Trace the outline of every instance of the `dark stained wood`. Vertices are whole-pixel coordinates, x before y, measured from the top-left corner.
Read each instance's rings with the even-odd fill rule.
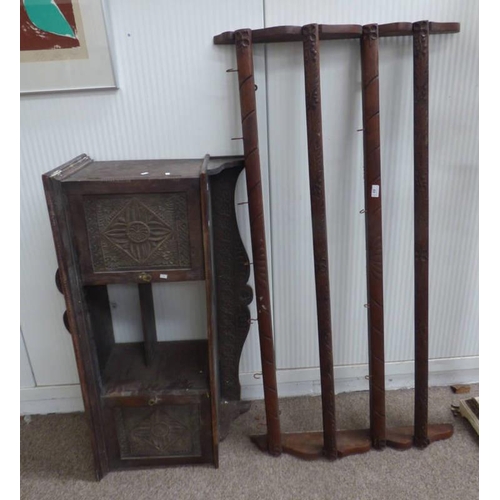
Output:
[[[145,364],[143,349],[141,343],[119,343],[114,345],[111,355],[102,376],[103,388],[103,396],[108,398],[159,395],[177,395],[206,394],[208,390],[208,380],[209,376],[207,351],[208,345],[206,340],[162,342],[157,343],[155,355],[150,365]]]
[[[433,35],[446,34],[455,34],[460,32],[460,23],[456,22],[429,22],[429,34]]]
[[[407,426],[403,427],[387,428],[387,446],[401,450],[405,450],[411,448],[414,444],[414,426]],[[429,444],[433,442],[450,438],[453,434],[453,426],[450,424],[429,424],[427,435],[429,442]]]
[[[163,181],[155,180],[81,182],[73,182],[69,179],[63,184],[72,208],[71,213],[83,282],[87,285],[97,285],[127,283],[142,283],[174,281],[200,280],[204,278],[203,246],[201,224],[199,179],[182,179],[177,181],[166,177]],[[133,248],[130,239],[130,224],[135,224],[144,230],[145,234],[138,234]]]
[[[72,244],[73,236],[68,218],[69,208],[60,183],[54,177],[66,175],[83,158],[79,157],[74,161],[69,162],[58,168],[42,176],[57,257],[61,280],[61,284],[66,304],[66,314],[71,332],[80,381],[83,399],[91,432],[91,441],[94,458],[96,478],[101,479],[109,470],[108,460],[104,435],[104,430],[102,412],[99,402],[99,378],[90,340],[90,319],[84,307],[85,301],[84,293],[78,266],[78,258]]]
[[[247,401],[241,401],[241,391],[239,377],[239,366],[241,354],[250,326],[250,317],[249,306],[253,297],[253,289],[247,284],[250,273],[249,259],[241,238],[236,218],[235,205],[235,191],[237,180],[244,167],[243,157],[211,157],[207,164],[207,172],[210,191],[211,224],[214,265],[215,293],[216,297],[217,343],[219,393],[217,415],[219,427],[218,432],[220,442],[227,436],[232,422],[239,416],[250,409],[251,403]]]
[[[383,24],[379,25],[379,36],[382,37],[405,36],[413,36],[413,24],[410,22],[397,22],[393,23]],[[429,34],[433,35],[446,34],[460,33],[460,23],[452,22],[447,23],[431,22],[429,25]]]
[[[319,34],[319,40],[331,40],[350,39],[359,38],[363,28],[359,25],[340,25],[318,24]]]
[[[414,75],[414,254],[415,286],[415,432],[414,440],[416,446],[422,448],[429,444],[428,431],[428,283],[429,257],[429,168],[428,133],[429,77],[429,21],[422,21],[413,24],[414,42],[413,47]]]
[[[161,185],[156,181],[169,180],[169,184],[173,182],[198,180],[204,159],[146,160],[93,161],[87,154],[82,154],[58,168],[51,171],[55,179],[65,183],[91,183],[108,182],[141,181],[141,186],[147,183],[146,191],[151,189],[151,185],[165,188],[165,184]],[[238,156],[216,156],[209,159],[208,168],[211,176],[226,169],[241,165],[242,157]],[[171,175],[164,175],[167,171]],[[149,175],[143,175],[146,171]]]
[[[217,409],[219,398],[216,298],[211,206],[207,168],[214,177],[233,168],[243,169],[242,157],[213,158],[173,161],[93,162],[86,154],[80,156],[43,176],[59,266],[55,285],[64,293],[67,310],[64,315],[65,326],[72,334],[86,411],[89,418],[97,479],[110,470],[188,463],[218,463],[219,423]],[[176,281],[181,279],[205,279],[207,286],[207,340],[180,342],[157,342],[152,282]],[[115,344],[110,306],[106,285],[113,283],[137,283],[145,343]],[[169,266],[171,255],[177,248],[161,248],[154,246],[166,236],[169,241],[183,232],[189,240],[190,269]],[[123,254],[113,254],[103,264],[95,237],[101,228],[99,224],[112,225],[112,233],[103,235],[131,260],[124,270],[120,269]],[[248,260],[235,259],[232,248],[226,255],[240,267],[240,274],[246,275]],[[146,239],[145,235],[151,237],[147,248],[132,248]],[[240,293],[242,285],[231,284],[232,293]],[[235,179],[232,186],[222,185],[221,193],[234,188]],[[97,227],[89,226],[89,213],[97,223]],[[100,206],[104,209],[97,215],[91,211]],[[187,243],[176,238],[177,247]],[[169,203],[169,196],[176,197],[176,203]],[[145,259],[155,253],[153,260]]]
[[[324,457],[323,432],[282,433],[281,437],[283,452],[304,460],[316,460]],[[350,455],[368,452],[372,447],[370,428],[360,430],[342,430],[336,432],[338,458],[342,458]],[[386,435],[386,446],[399,450],[407,450],[413,447],[414,426],[409,426],[387,428]],[[452,424],[430,424],[428,428],[429,443],[450,438],[454,432]],[[267,451],[266,445],[267,441],[266,435],[252,435],[251,440],[263,451]]]
[[[152,285],[150,284],[139,284],[138,286],[141,315],[144,343],[144,352],[146,365],[151,365],[157,349],[157,337],[155,317],[154,304]]]
[[[397,429],[386,430],[385,423],[384,353],[383,328],[383,283],[381,205],[379,114],[378,89],[378,37],[415,36],[415,27],[418,23],[392,23],[379,26],[371,25],[362,30],[360,26],[309,25],[302,28],[295,26],[280,26],[251,31],[226,32],[214,37],[214,44],[236,44],[240,54],[243,48],[251,51],[252,43],[268,43],[304,40],[306,87],[306,104],[308,124],[308,146],[310,171],[321,171],[321,182],[310,176],[313,219],[313,233],[316,238],[319,233],[315,229],[313,198],[323,194],[323,208],[316,211],[324,214],[324,197],[319,70],[319,40],[365,37],[362,41],[365,158],[366,166],[367,243],[369,311],[370,353],[371,423],[370,431],[350,431],[359,437],[360,447],[367,451],[372,443],[375,448],[384,448],[386,438],[391,440],[391,445],[401,439],[406,447],[410,431],[409,442],[421,447],[432,441],[449,437],[452,431],[450,426],[437,425],[427,426],[427,380],[428,354],[427,335],[422,336],[416,332],[416,349],[420,354],[416,355],[416,376],[420,381],[418,392],[423,396],[423,405],[416,400],[415,425],[425,417],[426,436],[423,443],[418,438],[418,429],[408,431]],[[281,435],[283,451],[305,458],[316,457],[328,453],[325,449],[328,445],[324,429],[323,433],[295,433],[291,435]],[[426,41],[431,34],[459,33],[460,23],[428,23]],[[318,295],[318,283],[324,286],[325,280],[318,280],[318,276],[328,276],[328,261],[320,262],[316,255],[317,246],[315,241],[315,263],[317,299],[329,298],[328,294]],[[329,396],[334,408],[333,366],[331,380],[322,378],[322,397]],[[339,440],[335,455],[342,456],[345,452],[345,440],[341,442],[340,433],[336,430],[328,441]],[[240,87],[245,83],[254,87],[254,82],[250,72],[242,71],[238,64]],[[269,450],[269,435],[252,436],[253,441],[263,450]],[[255,119],[255,106],[242,110],[243,124],[249,118]],[[331,340],[331,328],[321,328],[321,320],[330,315],[320,314],[321,307],[318,302],[318,315],[321,345],[321,331],[329,331]],[[429,255],[416,252],[415,263],[416,274],[419,267],[418,260],[427,259]],[[323,400],[323,422],[334,421],[334,410],[325,418],[325,404]],[[322,243],[324,250],[321,254],[327,256],[326,224]],[[327,349],[321,348],[319,352],[328,353],[324,357],[334,359],[326,340]],[[422,280],[416,280],[416,289],[421,288]],[[331,381],[332,391],[323,390]],[[256,141],[250,153],[258,151]],[[419,145],[416,140],[415,153],[417,158]],[[371,195],[372,186],[376,186],[375,194]],[[427,308],[424,316],[427,323]],[[421,331],[421,326],[416,326],[416,330]],[[421,228],[416,219],[415,226]],[[311,169],[312,164],[320,167]],[[415,176],[415,186],[419,182]]]
[[[169,269],[157,270],[146,269],[147,272],[138,269],[137,271],[124,271],[102,274],[92,274],[82,278],[84,285],[91,285],[119,284],[130,283],[134,283],[138,284],[145,283],[165,283],[165,279],[161,277],[167,273],[169,282],[190,281],[200,281],[204,278],[199,274],[200,270],[193,271],[173,270]]]
[[[258,136],[257,118],[253,64],[252,31],[248,29],[243,29],[235,33],[243,140],[244,153],[253,259],[258,320],[267,428],[267,449],[271,455],[279,455],[281,451],[279,411],[272,325],[271,310],[264,215]]]
[[[170,465],[191,464],[213,462],[212,455],[210,408],[209,399],[201,397],[184,400],[177,398],[170,400],[159,400],[149,405],[139,404],[132,398],[117,398],[112,405],[106,405],[105,410],[106,425],[110,432],[106,435],[110,465],[113,470],[122,470],[148,468]]]
[[[62,320],[65,327],[69,334],[70,332],[71,334],[70,324],[68,318],[68,314],[66,310],[63,314]]]
[[[58,268],[55,275],[55,280],[56,286],[59,292],[62,294],[64,293],[62,287],[60,272],[60,271]]]
[[[253,298],[253,290],[248,284],[250,273],[250,262],[239,232],[235,209],[235,189],[238,178],[244,167],[244,162],[220,172],[208,171],[211,197],[214,269],[214,275],[217,299],[217,336],[219,356],[220,398],[224,401],[240,401],[241,389],[239,379],[239,365],[242,350],[250,328],[250,313],[249,306]]]
[[[378,33],[378,24],[364,26],[361,42],[362,88],[364,155],[364,178],[367,268],[368,318],[369,358],[370,404],[370,423],[372,443],[377,450],[385,447],[386,422],[385,411],[385,378],[384,343],[383,277],[382,226],[382,200],[380,143]]]
[[[207,166],[207,174],[211,177],[217,176],[227,170],[240,169],[244,168],[244,156],[238,156],[228,157],[226,156],[220,157],[214,156],[216,157],[210,157]]]
[[[84,168],[88,167],[93,161],[87,154],[82,154],[54,169],[48,172],[44,175],[55,181],[62,182],[74,175],[79,171]]]
[[[296,26],[279,26],[275,27],[267,28],[252,31],[252,42],[257,44],[260,37],[261,43],[286,41],[287,38],[300,40],[300,27]],[[222,45],[235,44],[235,31],[227,31],[213,37],[213,41],[215,45]]]
[[[219,377],[217,352],[218,352],[216,289],[214,257],[213,242],[213,221],[211,208],[212,204],[210,186],[207,171],[210,156],[206,155],[202,167],[200,177],[200,192],[202,219],[203,240],[205,272],[205,282],[207,313],[208,362],[210,376],[209,376],[211,400],[212,452],[215,467],[218,468],[219,464],[219,421],[218,417],[219,411]]]
[[[253,37],[253,43],[293,42],[302,40],[301,30],[301,26],[276,26],[252,31]],[[319,24],[319,36],[320,40],[328,40],[361,38],[362,34],[362,25],[337,25]],[[379,25],[379,37],[406,36],[412,36],[412,23],[403,22]],[[447,23],[440,23],[432,22],[430,25],[430,34],[447,34],[458,33],[460,30],[460,23],[453,22]],[[235,31],[228,31],[215,36],[213,40],[215,45],[229,45],[235,43]]]
[[[162,179],[151,179],[147,180],[142,178],[137,180],[127,179],[109,181],[101,180],[90,181],[92,180],[73,181],[71,178],[64,182],[64,190],[69,194],[91,194],[95,195],[120,194],[139,194],[162,193],[185,191],[200,183],[198,178],[166,177]],[[165,183],[166,179],[171,182]]]
[[[310,193],[311,201],[312,229],[314,260],[320,366],[324,443],[324,450],[327,457],[333,459],[337,457],[335,413],[335,399],[333,365],[333,354],[330,301],[328,250],[325,191],[323,156],[319,45],[319,29],[317,24],[305,25],[302,32],[303,36],[306,105]]]
[[[104,369],[109,359],[112,350],[115,343],[112,318],[107,286],[103,285],[104,286],[85,287],[84,291],[91,324],[91,338],[95,347],[97,357],[100,371]]]
[[[183,159],[175,160],[136,160],[114,161],[93,161],[87,157],[90,164],[77,171],[66,181],[71,183],[92,182],[99,182],[134,181],[149,182],[153,180],[178,179],[191,179],[198,180],[202,163],[200,159],[190,160]]]
[[[242,350],[250,328],[250,316],[249,305],[253,298],[253,289],[247,284],[250,274],[249,259],[241,238],[236,218],[235,203],[235,191],[237,180],[244,167],[243,161],[220,164],[214,163],[212,158],[207,165],[207,172],[210,191],[211,224],[214,266],[214,279],[216,303],[219,396],[218,417],[219,428],[218,430],[220,442],[227,436],[232,421],[250,408],[250,402],[241,400],[241,390],[239,378],[239,367]]]
[[[290,454],[304,460],[316,460],[326,456],[323,444],[323,432],[303,432],[301,433],[285,433],[281,435],[283,448],[283,452]],[[337,458],[342,458],[350,455],[368,452],[371,448],[371,443],[370,432],[367,428],[363,430],[344,430],[336,432],[337,454]],[[265,450],[265,436],[251,436],[251,439],[260,449]]]
[[[194,341],[162,342],[157,344],[157,351],[150,366],[146,366],[140,343],[116,344],[103,376],[103,402],[105,409],[107,432],[106,436],[111,467],[116,470],[132,468],[208,462],[215,464],[212,419],[208,359],[208,341]],[[175,448],[169,450],[169,436],[181,438],[186,431],[196,449],[178,456]],[[123,454],[123,447],[138,443],[139,439],[142,447],[152,444],[149,450],[144,450],[145,456],[135,457]],[[132,420],[128,428],[115,419],[121,411],[126,411]],[[150,408],[151,416],[145,415]],[[193,422],[199,422],[193,429]]]
[[[258,29],[252,31],[252,37],[253,43],[265,43],[302,41],[302,28],[299,26],[277,26],[268,28]],[[361,33],[361,25],[319,25],[320,35],[320,39],[325,40],[359,38]],[[235,32],[225,32],[214,37],[214,44],[218,45],[223,44],[235,44]]]
[[[379,37],[407,36],[412,35],[412,23],[408,22],[397,22],[393,23],[382,24],[378,25],[378,33]]]

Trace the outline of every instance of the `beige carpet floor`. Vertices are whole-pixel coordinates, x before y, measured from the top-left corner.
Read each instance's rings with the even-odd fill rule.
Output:
[[[88,429],[82,414],[35,416],[21,423],[21,499],[28,500],[108,500],[185,500],[237,500],[242,499],[341,500],[443,500],[463,498],[478,499],[479,440],[467,421],[450,413],[450,404],[459,399],[478,395],[478,386],[473,386],[470,395],[454,395],[448,387],[430,389],[430,423],[454,422],[455,432],[451,439],[433,444],[423,451],[413,449],[402,452],[389,449],[349,457],[333,462],[323,460],[307,462],[285,455],[275,459],[257,450],[247,436],[265,430],[263,402],[254,402],[251,410],[234,422],[229,435],[220,447],[220,468],[216,470],[207,466],[188,466],[160,469],[110,473],[99,483],[94,481]],[[283,431],[316,430],[321,429],[321,410],[319,397],[281,399]],[[360,428],[368,426],[368,392],[337,395],[337,417],[340,428]],[[388,425],[412,425],[413,390],[387,392],[387,411]]]

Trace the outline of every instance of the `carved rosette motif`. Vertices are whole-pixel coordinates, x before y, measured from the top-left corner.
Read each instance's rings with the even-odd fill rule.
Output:
[[[421,21],[413,24],[413,31],[414,35],[413,39],[414,43],[414,53],[417,58],[422,57],[426,57],[428,51],[429,29],[429,21]]]
[[[374,41],[378,39],[378,25],[376,24],[370,24],[372,25],[367,25],[363,26],[362,31],[362,40],[368,42],[370,46],[371,45],[373,41]]]
[[[124,252],[140,264],[146,262],[151,255],[164,241],[172,236],[172,229],[145,205],[135,198],[133,198],[114,216],[110,222],[103,230],[101,234],[107,238],[111,243]]]
[[[192,456],[201,454],[199,438],[199,419],[193,407],[187,406],[163,408],[120,408],[115,410],[115,419],[117,427],[118,439],[122,458],[165,456],[178,456],[183,455]]]
[[[92,262],[95,271],[109,271],[141,268],[190,268],[190,258],[189,235],[186,197],[184,192],[158,195],[114,196],[87,196],[84,201],[85,215],[89,237]]]
[[[131,430],[130,435],[131,446],[138,446],[151,447],[162,453],[167,453],[174,448],[178,448],[190,450],[192,448],[189,437],[188,428],[182,423],[172,418],[167,414],[163,414],[158,410],[136,427]]]
[[[251,42],[251,30],[247,29],[242,29],[235,32],[235,44],[237,48],[246,48],[250,46]]]
[[[306,62],[316,63],[318,59],[319,55],[319,51],[317,41],[319,38],[319,28],[317,24],[310,24],[302,27],[302,34],[304,42],[306,49],[304,52],[305,63]]]

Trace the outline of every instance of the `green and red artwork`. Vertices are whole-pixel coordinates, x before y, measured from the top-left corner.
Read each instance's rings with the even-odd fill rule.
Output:
[[[20,0],[20,46],[21,52],[28,51],[37,51],[73,49],[81,47],[83,42],[79,28],[79,13],[77,0]]]
[[[103,8],[101,0],[20,0],[20,55],[21,93],[32,93],[101,88],[117,88],[112,66]]]

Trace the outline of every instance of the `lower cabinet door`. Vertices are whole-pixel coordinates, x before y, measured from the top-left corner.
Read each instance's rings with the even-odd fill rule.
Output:
[[[134,467],[204,462],[213,462],[210,406],[208,398],[181,404],[158,404],[143,406],[132,404],[125,398],[110,406],[105,407],[109,461],[111,470]]]

